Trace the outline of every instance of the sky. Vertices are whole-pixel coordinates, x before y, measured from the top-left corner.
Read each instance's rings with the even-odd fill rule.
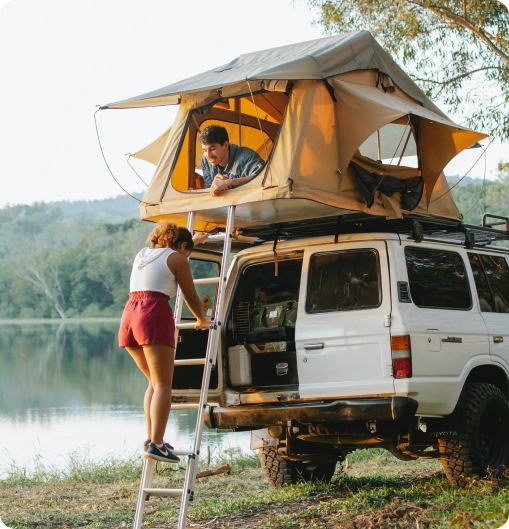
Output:
[[[172,0],[0,0],[0,206],[64,200],[101,199],[123,194],[111,176],[101,154],[94,124],[95,107],[156,89],[228,62],[240,54],[322,37],[322,29],[311,24],[316,17],[303,0],[224,0],[215,3],[203,0],[180,2]],[[102,145],[108,164],[118,181],[128,192],[141,191],[146,188],[126,162],[126,154],[135,152],[152,141],[171,125],[177,108],[172,106],[159,108],[101,111],[96,115]],[[480,155],[480,149],[461,154],[446,170],[447,175],[463,175]],[[509,150],[509,146],[495,143],[488,150],[486,159],[487,177],[493,177],[498,163]],[[155,167],[143,161],[132,159],[132,164],[145,181],[150,180]],[[484,164],[482,159],[468,175],[483,178]]]

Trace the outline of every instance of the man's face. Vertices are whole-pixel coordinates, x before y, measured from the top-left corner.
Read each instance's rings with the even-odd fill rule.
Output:
[[[229,157],[229,141],[224,141],[226,142],[222,145],[218,143],[202,144],[202,148],[206,158],[213,167],[215,167],[219,165],[224,168],[227,164]]]

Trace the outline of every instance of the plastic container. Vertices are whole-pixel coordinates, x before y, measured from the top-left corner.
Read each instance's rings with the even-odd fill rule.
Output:
[[[251,385],[252,383],[251,357],[244,345],[237,345],[228,348],[229,362],[229,369],[230,381],[232,386],[244,386]]]

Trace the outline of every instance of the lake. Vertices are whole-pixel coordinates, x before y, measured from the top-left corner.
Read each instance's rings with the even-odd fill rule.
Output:
[[[38,321],[28,323],[0,323],[0,478],[11,463],[33,469],[36,459],[44,464],[62,467],[68,463],[70,454],[88,455],[94,459],[114,453],[128,457],[141,452],[146,435],[142,403],[147,381],[125,350],[118,347],[117,334],[119,321],[94,321],[42,322]],[[192,446],[197,412],[180,410],[171,413],[165,438],[179,449],[186,450]],[[212,454],[228,449],[249,451],[250,433],[221,433],[205,428],[201,450],[209,446]]]

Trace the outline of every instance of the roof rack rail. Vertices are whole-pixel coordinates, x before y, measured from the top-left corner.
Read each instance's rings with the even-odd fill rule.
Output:
[[[389,220],[384,217],[370,215],[362,213],[346,213],[338,216],[302,220],[244,229],[242,235],[254,237],[258,237],[260,243],[266,241],[273,241],[277,234],[280,239],[309,238],[330,235],[336,236],[343,234],[375,232],[384,232],[408,235],[419,242],[424,239],[461,244],[470,248],[474,246],[485,246],[494,241],[509,240],[509,218],[488,214],[483,215],[483,225],[469,225],[458,221],[406,214],[400,219],[393,219]],[[487,222],[487,219],[496,219],[502,222]],[[494,228],[504,224],[505,230]]]
[[[482,218],[482,226],[492,228],[496,226],[504,225],[505,227],[505,231],[509,233],[509,217],[506,217],[485,213]],[[487,219],[498,219],[503,221],[501,222],[493,222],[489,223],[488,224]]]

